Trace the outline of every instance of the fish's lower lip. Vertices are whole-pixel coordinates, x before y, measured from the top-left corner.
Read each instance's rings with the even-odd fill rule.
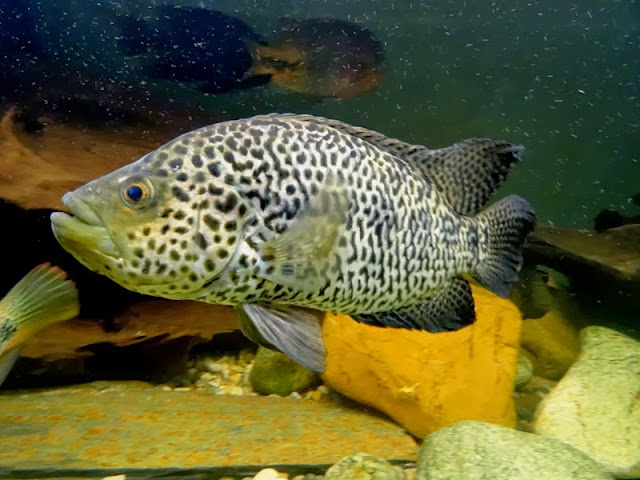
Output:
[[[77,218],[63,212],[53,212],[50,218],[54,235],[59,243],[67,245],[73,249],[93,250],[110,257],[116,258],[120,258],[120,252],[111,238],[106,227],[99,225],[92,225],[85,222],[79,217]]]

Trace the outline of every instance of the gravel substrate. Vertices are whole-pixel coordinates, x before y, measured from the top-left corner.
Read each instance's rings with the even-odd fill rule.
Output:
[[[218,354],[211,354],[197,357],[189,361],[187,375],[179,376],[159,387],[164,390],[183,391],[198,390],[217,395],[246,396],[256,396],[260,395],[253,390],[249,378],[249,374],[255,358],[255,350],[246,348],[236,353]],[[294,392],[289,395],[289,398],[321,400],[327,397],[329,393],[329,388],[323,384],[315,388],[302,392]],[[275,394],[271,396],[279,396]]]
[[[188,374],[174,378],[165,384],[159,386],[162,390],[181,391],[197,390],[216,395],[244,396],[256,396],[260,395],[253,390],[249,379],[249,375],[256,355],[253,349],[245,348],[235,353],[217,354],[210,353],[206,355],[196,357],[188,362]],[[224,477],[219,480],[324,480],[324,475],[307,474],[291,477],[286,473],[279,472],[272,468],[265,468],[252,477]],[[320,401],[330,399],[330,389],[325,385],[321,385],[303,392],[294,392],[287,396],[291,398]],[[407,480],[413,480],[413,469],[405,470]],[[277,394],[267,395],[277,397]]]

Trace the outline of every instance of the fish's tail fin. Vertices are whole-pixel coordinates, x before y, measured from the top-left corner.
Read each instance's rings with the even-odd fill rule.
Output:
[[[12,288],[0,302],[0,311],[5,322],[10,321],[17,330],[23,330],[32,333],[50,324],[70,319],[78,315],[79,311],[78,293],[73,282],[66,279],[66,273],[61,269],[46,263],[37,266],[28,273]],[[4,346],[0,344],[0,349]]]
[[[523,259],[521,250],[525,239],[535,226],[536,218],[533,208],[526,200],[516,195],[510,195],[487,208],[477,215],[479,238],[480,244],[486,246],[481,248],[479,261],[473,276],[479,283],[497,295],[504,298],[509,296],[512,284],[517,278]]]

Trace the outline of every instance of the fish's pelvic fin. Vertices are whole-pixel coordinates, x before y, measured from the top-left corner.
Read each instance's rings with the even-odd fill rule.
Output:
[[[1,355],[0,356],[0,386],[2,385],[13,367],[18,357],[19,357],[20,347],[16,347]]]
[[[296,291],[315,292],[326,284],[329,270],[337,261],[332,253],[341,229],[345,222],[350,204],[350,198],[348,190],[343,179],[335,177],[329,177],[321,191],[311,199],[306,208],[301,212],[288,229],[279,236],[260,245],[259,250],[264,267],[259,275],[265,279],[292,289]]]
[[[432,296],[422,302],[398,309],[393,311],[352,315],[353,319],[359,322],[375,326],[425,330],[430,332],[455,331],[475,322],[475,315],[474,302],[469,284],[465,279],[455,277],[443,286]]]
[[[66,279],[66,273],[58,267],[45,263],[34,268],[13,287],[0,302],[0,311],[6,322],[11,322],[18,331],[29,332],[33,333],[50,324],[70,319],[78,315],[80,308],[78,298],[78,293],[73,282]],[[0,349],[4,346],[0,343]]]
[[[510,195],[492,205],[476,216],[480,237],[487,236],[480,244],[480,252],[477,266],[472,275],[479,283],[499,296],[505,298],[509,296],[512,284],[517,280],[523,261],[521,249],[525,239],[535,226],[536,218],[533,208],[526,200],[516,195]]]
[[[241,332],[250,340],[258,345],[274,350],[279,350],[275,346],[266,340],[254,324],[252,319],[248,314],[243,305],[236,305],[234,308]]]
[[[277,309],[270,308],[256,304],[243,304],[235,307],[243,333],[254,342],[271,349],[279,350],[301,365],[317,373],[323,373],[326,368],[326,351],[323,341],[321,326],[317,318],[312,314],[295,308]]]

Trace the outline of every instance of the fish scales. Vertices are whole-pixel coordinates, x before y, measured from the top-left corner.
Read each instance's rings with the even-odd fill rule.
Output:
[[[302,122],[252,119],[207,127],[177,140],[144,159],[139,168],[151,171],[175,170],[186,174],[182,181],[185,186],[171,192],[188,210],[193,204],[188,191],[199,185],[221,178],[252,202],[252,206],[268,231],[276,234],[286,231],[301,210],[322,188],[328,174],[348,177],[352,207],[348,211],[346,223],[341,229],[335,255],[338,259],[338,269],[327,276],[325,288],[313,295],[288,289],[284,290],[272,282],[262,281],[253,269],[235,265],[242,254],[259,263],[259,252],[248,245],[240,250],[227,268],[229,279],[211,283],[197,298],[208,302],[234,305],[258,297],[265,301],[294,302],[298,305],[351,313],[378,311],[408,304],[417,296],[424,296],[442,284],[448,276],[473,268],[477,238],[476,225],[453,211],[425,179],[405,162],[377,149],[359,138],[352,138],[331,128]],[[214,193],[210,198],[220,215],[227,215],[231,197],[219,197]]]
[[[321,373],[326,355],[317,319],[305,313],[304,308],[344,313],[361,322],[379,326],[422,329],[434,332],[460,329],[476,320],[467,274],[502,297],[507,297],[522,262],[521,245],[535,223],[535,212],[525,200],[513,194],[482,210],[523,148],[500,140],[468,139],[446,148],[433,150],[392,139],[366,129],[310,115],[272,114],[215,124],[185,134],[136,161],[63,196],[71,215],[59,212],[52,214],[52,227],[58,241],[84,265],[107,276],[128,289],[150,295],[231,305],[236,309],[242,331],[254,342],[283,351],[300,363]]]

